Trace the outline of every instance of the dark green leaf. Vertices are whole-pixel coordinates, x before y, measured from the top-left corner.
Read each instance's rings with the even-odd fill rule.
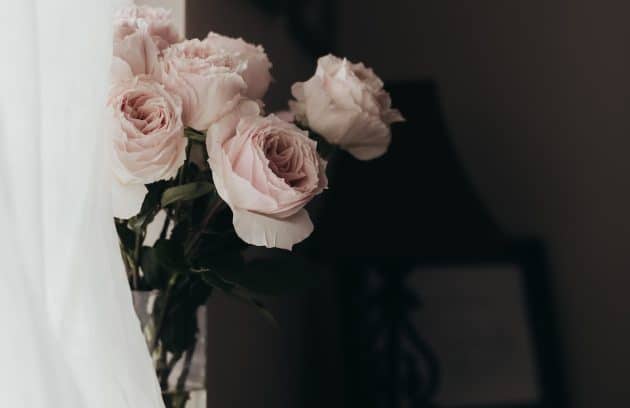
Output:
[[[205,305],[212,290],[197,274],[182,274],[170,276],[167,290],[159,291],[153,311],[156,327],[159,327],[159,338],[166,349],[171,352],[177,354],[189,349],[194,345],[198,330],[197,312],[200,306]]]
[[[192,200],[207,194],[213,191],[213,185],[206,181],[198,181],[196,182],[188,183],[186,184],[169,188],[162,193],[161,204],[164,207],[181,200]]]
[[[186,165],[185,172],[186,180],[189,181],[198,181],[197,177],[198,177],[201,171],[198,165],[190,160],[186,162],[185,167]],[[199,181],[206,181],[209,179],[207,178],[203,179],[199,179]]]
[[[159,337],[166,350],[173,353],[181,353],[194,345],[198,331],[196,308],[192,308],[184,307],[178,303],[176,299],[171,298],[167,299],[164,292],[160,292],[156,300],[155,310],[156,316],[160,316],[163,312],[165,313],[159,333]]]
[[[179,391],[175,390],[175,391],[170,390],[162,394],[162,398],[164,399],[165,406],[170,407],[182,407],[186,406],[187,401],[189,401],[190,397],[189,391]]]
[[[157,255],[157,251],[153,248],[144,246],[142,249],[141,256],[141,266],[145,280],[150,287],[154,289],[164,289],[168,280],[168,270],[161,265]]]
[[[277,321],[273,315],[264,305],[261,301],[255,298],[250,294],[246,291],[239,287],[235,287],[234,289],[228,292],[224,292],[232,298],[255,307],[258,312],[273,326],[277,328],[278,326]]]
[[[207,284],[212,287],[223,290],[224,292],[229,293],[236,288],[236,284],[227,280],[217,273],[211,270],[207,269],[194,269],[193,272],[199,274],[203,280]]]
[[[205,304],[213,289],[205,283],[202,278],[195,274],[192,273],[185,276],[182,280],[183,284],[177,285],[174,294],[179,300],[179,304],[192,309],[196,309],[200,306]]]
[[[184,219],[180,219],[175,225],[171,233],[170,238],[171,240],[182,243],[186,240],[189,233],[191,229],[191,224],[188,220]]]
[[[200,274],[206,283],[211,286],[221,290],[232,298],[255,307],[258,312],[275,327],[278,326],[276,319],[261,301],[252,296],[247,290],[226,279],[219,274],[209,270],[197,270],[196,272]]]
[[[204,133],[191,128],[186,128],[185,131],[185,137],[186,137],[191,140],[197,142],[204,143],[206,139],[206,134]]]
[[[163,289],[166,285],[173,273],[188,273],[188,265],[181,246],[175,241],[160,239],[155,243],[154,247],[143,247],[141,254],[141,265],[145,280],[152,288],[159,289]]]
[[[132,230],[127,227],[127,222],[123,220],[116,219],[115,222],[116,229],[121,243],[127,253],[128,252],[133,251],[135,244],[135,234]]]
[[[229,276],[243,273],[244,265],[244,261],[241,253],[237,250],[229,250],[228,247],[220,246],[220,242],[216,242],[218,246],[211,248],[206,247],[206,251],[199,253],[197,258],[194,260],[194,264],[202,268],[208,269],[215,273],[218,273],[224,277],[229,279]]]
[[[134,231],[139,232],[143,230],[153,219],[160,209],[160,199],[164,190],[168,186],[166,182],[161,181],[145,186],[148,188],[148,192],[144,199],[141,209],[139,214],[128,220],[128,227]]]
[[[158,260],[160,264],[173,271],[183,272],[187,271],[188,267],[186,259],[184,255],[183,249],[179,243],[171,240],[159,239],[154,246]]]
[[[131,229],[138,232],[141,231],[145,224],[148,224],[147,219],[149,214],[148,213],[143,215],[140,214],[130,219],[128,223],[130,229]]]

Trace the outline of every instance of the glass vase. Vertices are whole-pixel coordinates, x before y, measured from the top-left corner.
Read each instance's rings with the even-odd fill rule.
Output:
[[[164,334],[159,328],[166,318],[158,306],[160,296],[164,295],[161,290],[145,291],[132,290],[133,300],[135,310],[139,318],[144,336],[148,346],[156,373],[161,389],[166,408],[206,408],[206,306],[202,305],[197,308],[194,316],[190,316],[197,328],[194,339],[189,346],[175,353],[166,350],[163,343]]]

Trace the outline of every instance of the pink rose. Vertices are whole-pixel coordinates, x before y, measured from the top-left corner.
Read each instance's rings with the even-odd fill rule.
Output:
[[[306,82],[293,84],[292,93],[297,100],[290,102],[291,109],[298,120],[325,138],[328,142],[339,146],[361,160],[368,160],[381,156],[386,152],[391,140],[390,124],[404,120],[399,111],[391,108],[391,100],[389,95],[383,88],[383,83],[370,68],[366,68],[362,63],[354,64],[331,55],[319,58],[315,75]]]
[[[182,99],[184,124],[198,130],[203,131],[209,128],[212,124],[236,105],[246,90],[247,86],[241,75],[246,67],[246,63],[228,54],[218,53],[207,40],[192,39],[173,45],[164,51],[162,81],[170,92],[177,94]]]
[[[161,84],[146,76],[140,76],[114,87],[109,103],[109,132],[112,142],[112,165],[114,176],[114,204],[115,216],[119,218],[129,218],[138,213],[147,190],[144,185],[174,177],[185,160],[187,140],[184,136],[184,128],[181,118],[182,108],[180,99],[168,93]]]
[[[137,31],[141,28],[145,28],[160,51],[175,43],[182,41],[182,36],[178,31],[171,19],[171,11],[161,8],[154,8],[146,6],[132,6],[121,9],[116,15],[115,20],[115,39],[121,39]]]
[[[159,53],[171,44],[181,41],[181,36],[170,19],[170,12],[160,8],[140,7],[132,6],[120,10],[116,15],[114,23],[114,56],[126,62],[134,75],[153,74],[157,67]],[[123,80],[115,77],[114,80]]]
[[[292,111],[286,110],[281,111],[275,112],[275,115],[279,118],[287,122],[294,123],[295,121],[295,116]]]
[[[224,36],[212,32],[207,35],[207,42],[218,52],[229,54],[240,61],[245,62],[247,68],[241,73],[247,85],[246,96],[253,99],[262,99],[267,91],[272,79],[270,72],[272,65],[262,46],[257,46],[246,42],[240,38],[237,39]]]
[[[258,104],[245,99],[241,104],[209,129],[206,141],[213,178],[217,192],[233,211],[233,222],[235,230],[241,239],[253,245],[291,249],[293,245],[303,240],[311,234],[313,225],[304,207],[311,199],[328,187],[325,172],[326,162],[318,156],[315,142],[308,137],[308,133],[273,115],[261,118]]]

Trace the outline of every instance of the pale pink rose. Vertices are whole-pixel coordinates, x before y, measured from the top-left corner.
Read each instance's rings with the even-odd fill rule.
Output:
[[[128,218],[138,213],[147,190],[144,185],[174,177],[185,160],[187,140],[184,136],[184,128],[181,118],[182,108],[180,99],[166,91],[162,85],[147,76],[140,76],[114,87],[109,101],[108,130],[112,144],[112,167],[114,175],[114,202],[115,216],[119,218]]]
[[[295,121],[295,116],[292,111],[287,110],[283,110],[283,111],[276,112],[275,115],[279,118],[287,122],[294,123]]]
[[[270,72],[272,65],[262,46],[248,43],[241,38],[233,38],[220,35],[216,33],[210,32],[207,37],[208,43],[218,52],[229,54],[238,60],[245,62],[246,68],[242,74],[247,86],[246,96],[253,99],[262,99],[268,89],[272,79]]]
[[[315,142],[309,138],[306,132],[289,123],[274,116],[261,117],[258,103],[245,100],[209,129],[206,141],[213,178],[218,194],[232,208],[234,229],[242,240],[253,245],[291,249],[293,245],[303,240],[311,234],[313,225],[304,206],[328,186],[325,172],[326,162],[318,156]]]
[[[328,142],[339,146],[361,160],[368,160],[381,156],[386,152],[391,140],[390,124],[404,120],[399,111],[391,108],[391,100],[389,95],[383,88],[383,83],[370,68],[366,68],[362,63],[354,64],[345,59],[340,59],[330,54],[319,59],[315,75],[306,82],[293,84],[292,93],[297,100],[290,102],[291,109],[298,120],[325,138]]]
[[[184,39],[176,27],[171,18],[171,11],[161,8],[154,8],[146,6],[131,6],[122,9],[116,13],[114,27],[114,39],[122,39],[144,27],[160,51],[175,43],[182,41]]]
[[[171,44],[181,41],[181,37],[171,20],[169,11],[157,8],[131,6],[122,9],[116,14],[114,22],[114,45],[113,49],[114,57],[120,59],[128,64],[133,75],[154,74],[158,66],[158,59],[161,51]],[[118,81],[125,80],[114,75],[113,80]]]
[[[217,52],[207,40],[192,39],[173,45],[165,50],[162,67],[162,81],[170,92],[179,95],[182,100],[184,124],[197,130],[204,131],[236,105],[246,90],[247,86],[241,74],[246,69],[246,63],[229,54]]]
[[[114,39],[113,58],[114,63],[122,65],[124,63],[128,68],[132,75],[153,75],[159,67],[158,63],[159,59],[159,50],[145,29],[141,29],[120,40]],[[114,82],[120,82],[126,79],[115,75],[112,78]],[[115,74],[119,71],[111,70]]]

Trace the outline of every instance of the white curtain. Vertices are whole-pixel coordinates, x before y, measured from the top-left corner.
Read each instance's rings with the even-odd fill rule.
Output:
[[[133,307],[120,256],[111,215],[106,150],[107,142],[103,134],[103,115],[108,86],[108,74],[111,52],[111,15],[123,0],[0,0],[0,245],[0,406],[32,408],[125,408],[162,407],[159,389]]]

